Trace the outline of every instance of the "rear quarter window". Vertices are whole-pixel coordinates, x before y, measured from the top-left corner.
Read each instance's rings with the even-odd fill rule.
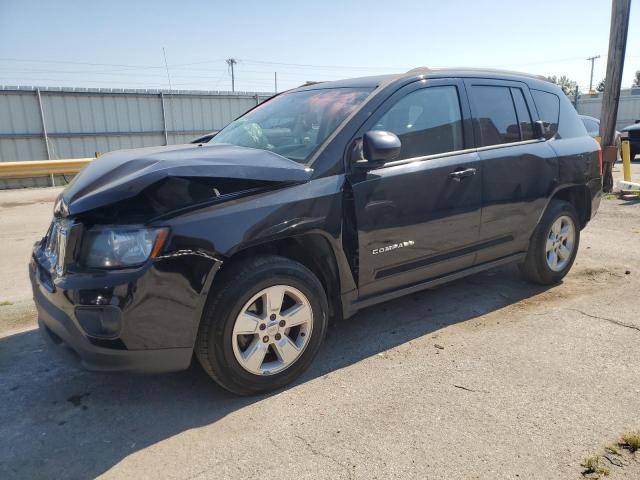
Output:
[[[551,129],[554,134],[558,131],[559,116],[560,110],[560,103],[559,98],[557,95],[547,92],[532,89],[531,92],[533,98],[537,109],[540,120],[549,124]]]
[[[531,93],[537,108],[540,120],[550,123],[551,130],[559,139],[586,136],[587,132],[575,109],[569,100],[564,94],[558,95],[548,92],[539,90],[531,89]]]

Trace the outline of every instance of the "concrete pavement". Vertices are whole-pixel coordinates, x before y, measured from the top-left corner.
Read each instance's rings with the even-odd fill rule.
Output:
[[[68,366],[46,351],[34,327],[25,272],[30,246],[46,229],[56,191],[40,190],[24,192],[24,200],[8,201],[9,194],[0,191],[2,279],[0,297],[15,303],[0,309],[0,461],[0,478],[195,478],[368,479],[375,478],[582,479],[580,463],[584,456],[600,452],[624,431],[640,430],[640,202],[605,199],[595,220],[584,231],[576,264],[563,284],[546,290],[520,280],[515,266],[493,270],[432,290],[373,307],[330,329],[327,341],[312,367],[295,385],[268,397],[236,398],[218,388],[195,363],[189,371],[161,376],[108,375],[85,372]],[[640,455],[623,454],[624,467],[611,466],[611,478],[640,478]],[[634,163],[634,175],[640,179],[640,165]]]

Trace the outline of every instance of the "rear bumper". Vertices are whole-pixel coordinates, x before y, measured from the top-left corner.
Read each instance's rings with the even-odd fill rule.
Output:
[[[601,201],[603,191],[602,188],[602,177],[597,177],[589,181],[588,186],[590,193],[591,200],[590,219],[592,219],[596,214],[599,208]]]

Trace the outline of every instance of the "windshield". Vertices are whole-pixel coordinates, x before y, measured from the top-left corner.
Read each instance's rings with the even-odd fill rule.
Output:
[[[228,144],[272,151],[297,162],[306,163],[316,149],[340,124],[344,119],[361,105],[372,89],[368,88],[333,88],[286,93],[267,101],[231,123],[219,132],[209,143],[216,144]]]

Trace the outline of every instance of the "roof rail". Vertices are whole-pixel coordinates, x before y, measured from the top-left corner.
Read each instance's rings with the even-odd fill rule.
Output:
[[[447,71],[465,73],[465,72],[476,73],[482,73],[503,74],[523,76],[548,81],[548,80],[545,76],[534,74],[502,69],[483,68],[463,67],[431,68],[427,67],[417,67],[407,71],[404,75],[413,75],[430,73],[445,72]]]
[[[429,67],[423,66],[419,67],[413,68],[404,73],[406,74],[405,75],[413,74],[426,73],[432,70]]]

